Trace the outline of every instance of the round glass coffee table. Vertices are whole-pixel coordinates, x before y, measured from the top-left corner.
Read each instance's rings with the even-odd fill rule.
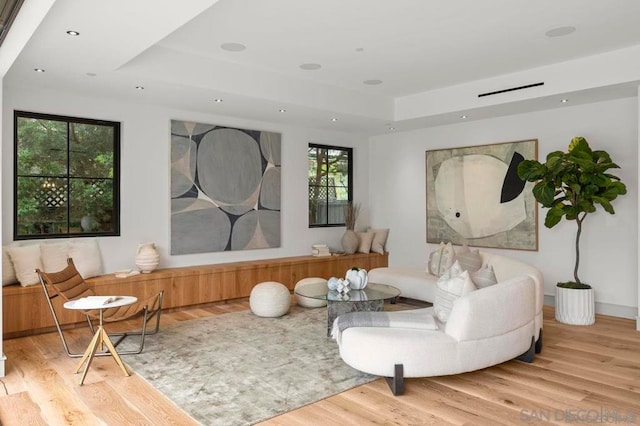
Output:
[[[295,290],[295,294],[309,298],[327,301],[327,336],[331,336],[331,331],[335,318],[344,313],[362,311],[383,311],[384,300],[393,300],[400,295],[400,290],[394,287],[388,285],[373,283],[368,283],[367,287],[361,290],[351,290],[345,294],[341,294],[336,291],[330,291],[325,283],[318,283],[304,286]]]

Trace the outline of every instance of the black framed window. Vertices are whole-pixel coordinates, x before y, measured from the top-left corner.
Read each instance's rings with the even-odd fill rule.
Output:
[[[342,147],[313,144],[309,144],[308,153],[309,213],[309,227],[345,226],[344,206],[353,199],[353,149]]]
[[[14,111],[14,239],[53,238],[85,236],[120,236],[119,182],[120,123],[108,121],[18,111]]]

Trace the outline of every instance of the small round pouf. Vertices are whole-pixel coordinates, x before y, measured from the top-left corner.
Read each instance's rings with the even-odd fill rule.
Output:
[[[309,297],[302,296],[296,293],[295,295],[296,299],[298,305],[307,308],[317,308],[327,306],[327,300],[314,299]],[[316,277],[302,279],[297,282],[294,288],[294,294],[296,290],[297,290],[306,286],[313,285],[322,284],[326,287],[327,283],[327,279]]]
[[[290,307],[291,295],[286,286],[280,283],[271,281],[257,284],[252,290],[250,296],[250,308],[255,315],[262,317],[279,317],[285,315],[288,311]]]

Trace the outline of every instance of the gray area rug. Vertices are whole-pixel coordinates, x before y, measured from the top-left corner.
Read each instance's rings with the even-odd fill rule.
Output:
[[[227,314],[162,326],[159,334],[148,337],[142,354],[125,356],[124,361],[132,370],[169,398],[198,421],[206,425],[239,425],[252,424],[317,401],[378,378],[352,369],[340,359],[336,342],[326,337],[326,309],[309,309],[293,306],[288,314],[280,318],[260,318],[247,311]]]

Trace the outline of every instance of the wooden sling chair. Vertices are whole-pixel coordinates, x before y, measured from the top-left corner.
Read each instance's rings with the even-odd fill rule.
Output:
[[[60,297],[65,302],[88,296],[94,296],[94,292],[88,285],[77,270],[71,258],[69,258],[67,267],[59,272],[49,273],[36,269],[38,275],[57,330],[67,355],[74,358],[83,356],[83,352],[75,353],[71,352],[52,302],[53,298]],[[113,343],[114,348],[128,336],[140,336],[139,346],[135,349],[117,352],[121,355],[132,354],[138,354],[142,352],[146,335],[158,333],[163,295],[163,291],[157,294],[144,300],[139,300],[134,304],[120,307],[116,307],[103,310],[103,322],[114,322],[129,319],[139,315],[142,319],[142,326],[140,330],[122,333],[109,333],[110,337],[117,338]],[[87,319],[91,332],[95,334],[94,321],[99,321],[99,310],[87,310],[82,312]],[[147,331],[147,322],[155,318],[155,326],[151,331]],[[107,351],[95,353],[96,356],[111,355]]]

